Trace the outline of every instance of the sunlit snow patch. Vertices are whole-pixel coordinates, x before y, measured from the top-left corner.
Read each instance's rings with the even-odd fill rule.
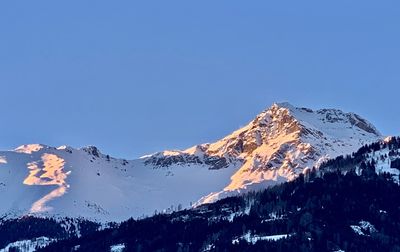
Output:
[[[54,185],[60,186],[35,202],[33,204],[30,211],[34,213],[43,212],[51,210],[51,208],[44,205],[49,201],[55,198],[62,196],[66,191],[69,186],[65,181],[70,172],[64,172],[64,167],[65,161],[61,158],[56,155],[46,153],[42,155],[42,162],[32,162],[27,164],[27,166],[30,171],[28,176],[23,183],[27,185],[39,185],[43,186]]]
[[[27,145],[23,145],[16,148],[15,151],[18,152],[22,153],[31,154],[34,152],[40,151],[40,150],[44,148],[45,147],[39,144],[29,144]]]

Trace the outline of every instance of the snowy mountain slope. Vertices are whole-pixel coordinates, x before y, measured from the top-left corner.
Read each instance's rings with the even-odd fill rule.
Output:
[[[84,148],[79,150],[68,147],[55,148],[43,145],[25,145],[13,151],[0,152],[2,163],[0,167],[0,198],[4,200],[0,206],[0,213],[13,217],[29,213],[38,214],[47,214],[72,217],[82,217],[104,221],[117,221],[126,219],[132,216],[151,215],[156,210],[160,211],[181,204],[185,207],[190,206],[190,202],[195,200],[216,189],[221,188],[235,170],[234,166],[219,170],[209,170],[208,166],[200,164],[193,164],[189,166],[176,165],[160,168],[146,165],[143,159],[129,161],[121,159],[115,159],[100,153],[97,148],[93,147]]]
[[[180,205],[188,208],[193,202],[206,203],[240,192],[261,188],[294,179],[298,174],[317,165],[327,158],[356,151],[362,145],[381,139],[380,133],[369,123],[357,115],[336,110],[313,110],[302,108],[296,108],[288,103],[274,105],[260,114],[246,126],[215,143],[198,145],[183,151],[165,151],[133,160],[115,159],[101,153],[94,147],[76,149],[66,146],[56,148],[38,144],[24,145],[12,151],[0,151],[0,198],[4,199],[0,207],[0,215],[17,216],[28,214],[50,215],[88,218],[103,221],[118,221],[133,217],[153,214],[155,210],[160,211]]]
[[[306,108],[297,108],[287,103],[273,104],[273,106],[260,114],[245,127],[235,132],[222,140],[208,146],[206,153],[234,156],[242,160],[242,166],[231,178],[230,182],[222,191],[212,193],[201,199],[198,203],[209,203],[224,197],[233,195],[240,192],[263,188],[293,179],[306,170],[318,165],[325,160],[344,154],[356,151],[361,146],[383,138],[375,127],[364,119],[353,113],[347,113],[334,109],[323,109],[314,111]]]

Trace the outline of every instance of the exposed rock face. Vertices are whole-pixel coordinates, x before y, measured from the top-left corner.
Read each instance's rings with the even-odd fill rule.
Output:
[[[96,157],[100,157],[100,155],[102,155],[98,149],[97,147],[93,146],[88,146],[81,149],[86,152],[87,152],[87,153],[92,155]]]
[[[229,164],[226,158],[217,156],[210,156],[204,153],[200,156],[198,155],[194,155],[182,152],[178,153],[180,154],[175,155],[171,155],[160,153],[147,159],[145,162],[146,165],[153,165],[156,167],[168,167],[174,164],[182,165],[199,164],[205,165],[209,166],[209,169],[220,169],[225,168],[229,166]]]

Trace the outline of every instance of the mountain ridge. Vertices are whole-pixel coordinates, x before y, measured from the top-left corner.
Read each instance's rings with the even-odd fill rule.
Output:
[[[120,220],[143,215],[150,215],[156,211],[169,211],[175,207],[183,208],[215,201],[222,198],[251,190],[256,190],[294,179],[300,174],[329,158],[355,151],[364,144],[383,138],[377,129],[365,119],[353,113],[345,113],[340,110],[330,109],[313,110],[305,108],[297,108],[287,103],[276,103],[257,115],[250,123],[214,143],[202,144],[180,151],[164,151],[133,160],[117,159],[101,153],[97,147],[89,146],[77,149],[67,146],[53,147],[37,144],[23,145],[12,151],[0,151],[0,196],[8,200],[0,208],[0,214],[57,214],[63,216],[93,218],[101,221]]]

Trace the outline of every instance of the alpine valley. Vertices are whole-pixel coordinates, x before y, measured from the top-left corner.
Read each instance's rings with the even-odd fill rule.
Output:
[[[41,247],[50,251],[92,250],[97,251],[242,251],[254,249],[257,244],[263,249],[282,250],[293,248],[290,244],[303,244],[305,251],[334,251],[351,245],[346,237],[340,239],[329,238],[329,246],[319,242],[326,226],[319,226],[303,214],[309,214],[317,218],[310,210],[322,206],[320,201],[307,205],[308,200],[318,200],[324,190],[330,195],[332,187],[337,187],[339,195],[341,183],[359,183],[361,191],[372,179],[379,180],[371,175],[388,174],[388,190],[398,190],[398,138],[386,138],[370,123],[359,115],[335,109],[319,109],[299,108],[287,103],[277,103],[262,112],[244,127],[213,143],[199,144],[185,150],[168,150],[130,160],[113,158],[92,146],[76,149],[68,146],[52,147],[41,144],[26,144],[13,150],[0,152],[0,251],[10,251],[14,248],[23,251],[35,251]],[[344,220],[343,226],[354,229],[353,236],[375,238],[372,233],[386,235],[388,246],[393,243],[391,231],[381,232],[378,224],[372,224],[367,214]],[[152,240],[139,234],[144,225],[151,229],[163,226],[160,230],[148,233]],[[194,233],[195,219],[199,220],[198,237]],[[177,233],[168,242],[164,239],[168,233]],[[310,184],[318,185],[318,191],[310,191]],[[352,174],[359,179],[352,178],[352,182],[347,181],[348,174]],[[388,219],[395,218],[385,209],[380,209],[389,215]],[[303,225],[304,221],[313,224],[313,228]],[[100,239],[95,246],[88,241]],[[230,224],[232,229],[222,232]],[[222,236],[229,243],[221,243]],[[328,221],[319,215],[320,221]],[[337,174],[333,178],[326,174]],[[197,238],[189,239],[190,234]],[[303,241],[304,236],[309,243]],[[259,221],[261,226],[254,224]]]

